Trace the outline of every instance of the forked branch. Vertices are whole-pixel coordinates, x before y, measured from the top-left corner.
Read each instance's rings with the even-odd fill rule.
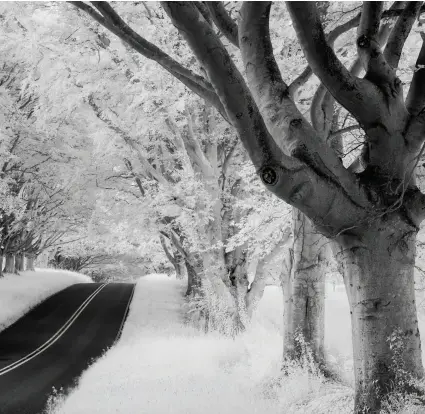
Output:
[[[202,17],[194,4],[183,2],[162,2],[163,6],[173,23],[185,38],[200,63],[205,69],[209,78],[228,113],[230,119],[249,154],[264,184],[279,197],[302,211],[309,217],[328,235],[334,234],[337,229],[343,232],[349,222],[353,225],[366,216],[366,208],[362,207],[347,195],[336,177],[332,179],[325,178],[305,162],[286,156],[269,133],[248,88],[243,78],[225,48],[209,25]],[[295,120],[289,124],[294,134],[300,134],[300,120]],[[244,36],[239,33],[240,44]]]
[[[370,88],[370,84],[352,75],[339,60],[326,39],[317,9],[313,2],[288,2],[287,7],[291,15],[297,35],[307,60],[313,71],[319,78],[329,92],[350,112],[362,123],[374,123],[380,116],[379,110],[376,106],[376,91]]]
[[[240,46],[250,88],[268,129],[276,142],[291,155],[304,161],[321,174],[339,183],[350,196],[360,204],[368,202],[357,186],[355,177],[344,168],[336,153],[329,148],[323,140],[318,139],[317,134],[301,114],[288,94],[288,88],[282,77],[274,56],[269,31],[270,2],[245,2],[241,9],[240,38]]]

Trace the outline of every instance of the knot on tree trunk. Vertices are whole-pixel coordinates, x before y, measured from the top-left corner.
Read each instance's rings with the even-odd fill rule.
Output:
[[[263,167],[260,173],[260,176],[263,183],[267,186],[274,186],[278,181],[278,174],[276,168],[274,168],[270,166],[267,166]]]
[[[357,40],[357,46],[360,48],[369,48],[371,43],[370,44],[370,39],[365,35],[361,35]]]

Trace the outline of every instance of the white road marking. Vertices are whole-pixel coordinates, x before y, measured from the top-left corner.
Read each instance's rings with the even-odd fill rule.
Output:
[[[128,301],[125,312],[124,313],[122,321],[116,337],[114,341],[114,345],[120,339],[125,322],[128,314],[129,309],[134,293],[136,284],[133,284],[133,288]]]
[[[51,338],[38,348],[30,353],[19,360],[1,369],[0,370],[0,376],[1,376],[7,373],[29,361],[47,349],[57,341],[69,328],[88,305],[94,298],[108,283],[103,284],[92,293],[80,306],[68,320]]]

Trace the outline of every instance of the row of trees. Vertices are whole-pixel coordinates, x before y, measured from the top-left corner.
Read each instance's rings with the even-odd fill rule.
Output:
[[[73,186],[58,182],[58,177],[52,178],[52,163],[57,167],[61,161],[48,147],[46,135],[33,130],[33,98],[27,96],[17,85],[17,80],[23,75],[18,68],[4,64],[0,76],[2,125],[1,126],[0,172],[2,199],[0,211],[0,276],[3,269],[4,258],[4,271],[8,273],[16,273],[24,269],[25,264],[28,270],[34,270],[34,260],[41,251],[55,244],[72,225],[71,221],[65,222],[63,206]]]
[[[60,223],[80,216],[79,227],[108,240],[109,245],[145,257],[161,255],[180,274],[188,274],[188,295],[196,298],[211,328],[234,332],[242,329],[265,287],[264,270],[270,261],[279,267],[285,302],[284,358],[298,358],[297,331],[301,330],[319,362],[324,361],[324,278],[333,254],[340,264],[351,308],[356,383],[356,413],[366,408],[377,413],[383,397],[393,390],[398,374],[391,362],[393,352],[388,337],[401,330],[405,348],[397,355],[409,376],[423,376],[414,295],[415,237],[422,219],[423,197],[414,180],[416,167],[423,153],[424,61],[420,17],[422,2],[396,2],[386,11],[382,3],[288,3],[287,7],[267,2],[237,4],[213,2],[165,2],[161,5],[124,3],[117,4],[72,2],[73,6],[60,4],[23,4],[2,11],[6,35],[1,51],[25,73],[17,80],[22,97],[37,96],[31,109],[32,130],[49,136],[48,149],[56,145],[87,171],[76,187],[91,200],[91,211],[79,214],[75,204],[66,199]],[[28,210],[20,186],[12,206],[4,215]],[[258,261],[257,271],[249,278],[248,263]],[[49,197],[35,204],[44,209]],[[290,221],[293,245],[288,249]],[[144,38],[131,27],[139,27]],[[30,229],[28,219],[21,228]]]
[[[62,15],[66,9],[53,7],[49,9],[39,5],[26,5],[19,18],[20,25],[14,29],[22,36],[16,54],[24,60],[29,52],[30,36],[20,28],[32,25],[29,15],[36,19],[45,13],[58,13],[58,20],[49,18],[50,30],[35,29],[40,37],[31,50],[38,56],[36,62],[27,63],[38,76],[34,79],[29,70],[26,82],[33,93],[40,97],[36,106],[37,126],[48,125],[59,128],[61,119],[65,118],[91,140],[90,170],[95,180],[98,208],[113,221],[109,212],[113,210],[119,215],[124,209],[138,235],[130,234],[128,225],[119,237],[112,223],[110,231],[118,236],[116,243],[129,246],[137,244],[141,257],[150,257],[140,233],[163,250],[163,255],[178,272],[188,277],[188,295],[202,295],[211,326],[223,330],[222,318],[232,320],[226,325],[230,331],[241,330],[246,313],[251,313],[264,289],[266,268],[276,249],[284,250],[282,239],[288,240],[288,222],[285,218],[288,212],[281,201],[272,198],[261,186],[243,148],[234,133],[210,105],[190,94],[171,77],[162,80],[154,66],[148,65],[130,50],[100,30],[97,24],[74,30],[79,18],[70,12],[65,33]],[[248,292],[248,263],[259,261],[257,276]],[[209,296],[203,293],[207,283],[221,300],[208,301]],[[258,215],[257,225],[247,227],[247,216]],[[163,88],[177,91],[178,103],[173,95],[163,97]],[[212,307],[224,309],[216,322]],[[56,47],[58,28],[63,49]],[[140,76],[144,73],[150,73],[150,83]],[[48,45],[55,53],[47,53],[43,45]],[[99,76],[99,66],[105,70],[105,75]],[[63,96],[67,96],[67,106],[63,106]],[[72,256],[72,261],[78,261],[79,256]]]
[[[296,209],[294,227],[302,231],[311,225],[309,233],[296,233],[291,275],[286,285],[288,349],[290,355],[292,348],[291,321],[308,314],[311,307],[319,325],[322,312],[320,266],[322,253],[304,250],[307,234],[318,234],[326,237],[339,263],[345,282],[351,308],[356,387],[355,412],[378,412],[383,398],[399,383],[397,371],[391,362],[393,352],[388,338],[402,330],[404,346],[397,356],[401,360],[405,372],[416,378],[423,375],[414,291],[415,238],[424,212],[424,197],[414,182],[415,169],[421,157],[424,135],[423,46],[419,46],[420,51],[410,85],[404,84],[396,72],[400,65],[403,49],[421,10],[422,2],[397,3],[388,11],[381,2],[365,2],[360,12],[348,15],[343,24],[325,34],[320,10],[312,3],[287,2],[290,19],[309,66],[293,83],[286,83],[277,62],[279,49],[273,46],[270,2],[243,3],[236,23],[222,3],[180,2],[163,2],[163,7],[179,34],[174,34],[175,43],[180,43],[183,38],[199,64],[197,74],[134,31],[124,19],[131,20],[127,5],[120,14],[107,2],[93,2],[92,6],[79,2],[71,2],[83,11],[141,55],[156,62],[217,111],[239,136],[266,188]],[[313,72],[321,83],[313,98],[309,119],[304,116],[297,105],[297,89],[305,83]],[[357,57],[350,70],[345,67],[332,47],[338,35],[357,27],[357,40],[344,50],[338,49],[338,53]],[[356,160],[349,164],[341,158],[346,147],[342,134],[360,127],[363,132],[360,142],[361,151],[354,152]],[[217,286],[215,294],[220,295],[218,287],[232,282],[220,278],[220,271],[216,278],[204,278]],[[310,327],[304,331],[311,341],[320,342],[320,331]],[[297,261],[306,259],[313,257],[311,266],[298,265]],[[312,295],[301,293],[301,286],[311,287]],[[222,264],[217,251],[212,254],[219,268]],[[286,17],[277,11],[281,27]],[[345,118],[353,119],[347,125]]]

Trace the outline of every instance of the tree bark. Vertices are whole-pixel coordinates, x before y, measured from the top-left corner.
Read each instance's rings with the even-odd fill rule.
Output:
[[[26,267],[28,271],[35,271],[34,265],[35,257],[33,254],[30,254],[26,255]]]
[[[203,273],[203,266],[202,259],[198,257],[198,258],[191,254],[190,256],[190,260],[185,259],[185,264],[187,272],[188,278],[186,296],[193,296],[200,293],[201,285],[201,281]]]
[[[177,279],[183,279],[185,276],[185,261],[183,256],[176,248],[174,252],[175,264],[173,263],[174,266],[176,271],[176,275]]]
[[[324,310],[325,288],[325,272],[326,264],[325,245],[326,239],[315,231],[310,221],[299,211],[293,208],[293,231],[294,235],[292,264],[289,276],[283,278],[284,310],[284,359],[290,359],[299,360],[302,356],[298,335],[302,334],[304,340],[309,346],[318,365],[323,365],[324,359]]]
[[[4,273],[14,273],[15,271],[15,259],[14,255],[10,254],[6,254],[5,265],[4,269]]]
[[[24,270],[24,255],[21,253],[19,253],[15,255],[15,266],[14,273],[19,273],[19,272]]]
[[[421,347],[416,308],[414,286],[414,272],[416,232],[404,225],[400,219],[394,219],[385,226],[374,226],[363,234],[360,242],[347,237],[340,238],[338,245],[333,243],[337,260],[343,274],[350,307],[354,356],[355,384],[355,413],[367,412],[376,413],[380,410],[382,399],[395,388],[402,385],[403,376],[418,378],[424,375],[421,356]],[[402,347],[393,346],[397,340],[402,342]],[[403,391],[415,391],[404,387]]]

